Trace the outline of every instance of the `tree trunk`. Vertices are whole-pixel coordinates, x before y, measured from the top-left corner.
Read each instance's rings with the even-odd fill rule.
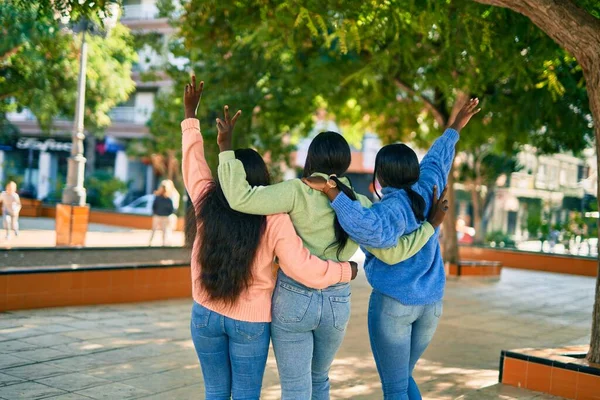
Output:
[[[483,220],[483,211],[482,200],[480,194],[477,190],[477,185],[473,185],[471,189],[471,195],[473,211],[473,226],[475,230],[474,244],[483,244],[485,236],[483,229],[482,218]]]
[[[595,124],[596,150],[597,158],[600,154],[600,20],[596,18],[569,0],[473,0],[480,3],[508,8],[524,15],[576,58],[582,68],[586,83],[590,106]],[[592,335],[588,360],[595,363],[600,363],[600,259],[599,261],[592,326]],[[600,174],[598,174],[598,188],[600,188]],[[600,168],[600,163],[597,159],[597,167]],[[600,207],[600,195],[598,201]]]
[[[452,164],[448,178],[448,190],[447,195],[449,202],[449,209],[443,224],[444,237],[443,244],[443,252],[445,260],[446,261],[452,264],[456,264],[459,260],[459,253],[456,226],[457,217],[454,185],[455,181],[454,174],[454,163]]]
[[[582,66],[587,86],[587,90],[595,125],[596,150],[597,164],[597,188],[600,189],[600,159],[600,54],[598,60],[587,67]],[[590,348],[588,355],[588,360],[595,363],[600,363],[600,259],[599,261],[595,292],[595,300],[593,312],[592,328]],[[598,206],[600,210],[600,194],[597,193]],[[598,244],[600,251],[600,228],[598,232],[599,239]]]

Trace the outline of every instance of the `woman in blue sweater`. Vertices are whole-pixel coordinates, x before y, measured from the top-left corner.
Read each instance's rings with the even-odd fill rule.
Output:
[[[388,265],[366,251],[365,272],[372,289],[368,315],[368,325],[371,345],[386,400],[408,400],[422,399],[419,390],[412,376],[414,367],[432,339],[442,312],[442,301],[445,283],[445,273],[436,229],[435,233],[421,251],[412,257],[394,265]],[[477,99],[471,99],[459,112],[454,122],[434,143],[420,165],[414,151],[404,144],[394,144],[383,147],[376,157],[374,176],[381,185],[384,196],[382,201],[366,209],[357,201],[353,201],[337,188],[343,184],[333,176],[328,180],[321,178],[306,178],[305,183],[328,196],[342,226],[352,239],[362,246],[381,248],[393,246],[401,236],[419,228],[432,204],[432,195],[437,189],[446,187],[448,175],[455,155],[455,146],[459,138],[459,132],[468,122],[473,115],[480,111]]]

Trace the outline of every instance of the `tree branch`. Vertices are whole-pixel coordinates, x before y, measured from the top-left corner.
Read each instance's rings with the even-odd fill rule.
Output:
[[[473,0],[478,3],[508,8],[527,17],[555,41],[576,57],[579,63],[586,68],[593,59],[600,57],[600,20],[578,6],[570,0]]]
[[[21,49],[22,45],[21,43],[20,45],[18,45],[0,55],[0,63],[4,62],[6,60],[10,57],[15,54]]]
[[[412,95],[419,97],[424,104],[426,109],[432,113],[435,120],[442,128],[445,128],[448,122],[444,117],[441,111],[437,108],[433,102],[421,94],[417,92],[409,86],[403,82],[396,78],[394,82],[399,89],[403,90]]]

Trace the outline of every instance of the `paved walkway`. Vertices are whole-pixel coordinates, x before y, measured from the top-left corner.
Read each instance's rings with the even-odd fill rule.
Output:
[[[34,310],[0,314],[0,398],[9,400],[47,398],[55,400],[124,399],[134,398],[157,399],[203,399],[202,378],[189,336],[190,301],[180,300],[138,304]],[[552,397],[497,384],[500,350],[532,346],[557,346],[588,343],[594,284],[591,278],[505,269],[500,282],[483,283],[465,280],[448,282],[443,317],[434,340],[417,367],[415,377],[426,399],[548,399]],[[380,384],[368,344],[366,322],[369,288],[362,275],[353,285],[353,312],[347,336],[332,369],[332,399],[381,400]],[[280,397],[275,361],[271,355],[265,376],[263,400],[275,400]]]
[[[5,231],[0,229],[0,248],[17,247],[55,247],[56,243],[55,226],[55,220],[50,218],[32,218],[22,217],[20,220],[21,234],[16,238],[11,232],[11,238],[7,240],[5,237]],[[89,224],[89,229],[86,238],[86,247],[104,247],[123,246],[127,247],[148,246],[151,232],[150,230],[135,229],[112,226],[100,224]],[[171,241],[171,245],[176,246],[182,246],[184,242],[184,237],[183,232],[174,232]],[[157,233],[153,243],[156,247],[161,244],[161,235]]]

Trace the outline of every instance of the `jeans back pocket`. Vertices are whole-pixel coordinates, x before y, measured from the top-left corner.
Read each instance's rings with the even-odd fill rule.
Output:
[[[194,302],[191,321],[193,326],[196,328],[204,328],[208,325],[210,316],[212,311],[208,309],[200,304]]]
[[[272,313],[275,318],[284,323],[292,323],[301,322],[305,316],[309,307],[313,293],[310,291],[286,282],[278,282],[278,283],[273,296],[273,306]]]
[[[263,335],[266,331],[271,332],[267,328],[269,324],[264,322],[253,322],[241,321],[235,320],[235,329],[237,334],[238,334],[248,341],[253,341]]]
[[[329,297],[330,302],[332,310],[334,327],[342,332],[346,330],[347,324],[348,324],[351,312],[351,308],[350,295],[346,296],[336,297]]]

